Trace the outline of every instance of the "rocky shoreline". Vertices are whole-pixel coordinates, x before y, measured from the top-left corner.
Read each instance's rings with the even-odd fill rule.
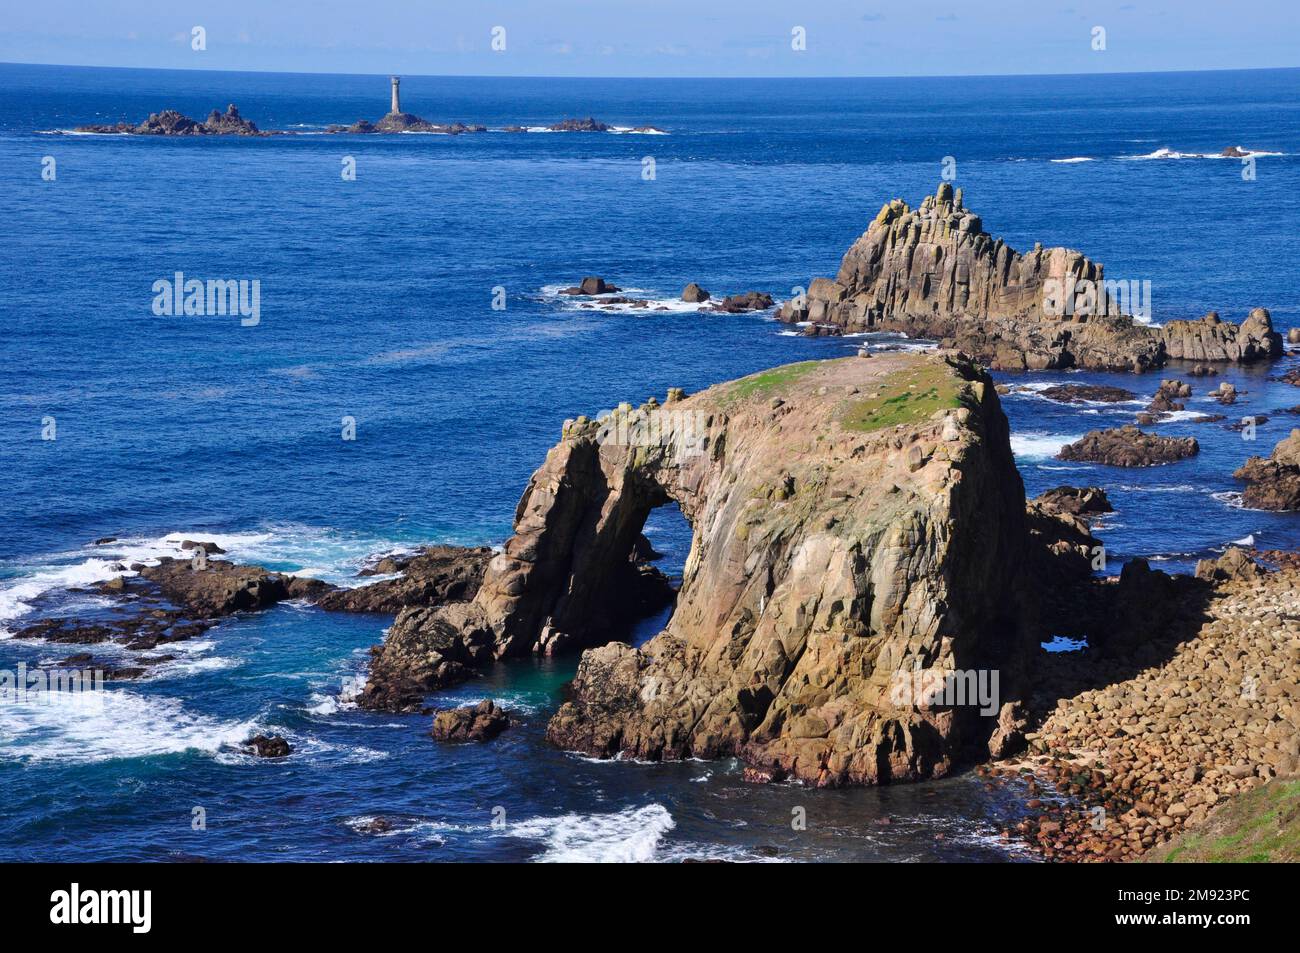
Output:
[[[1202,829],[1219,808],[1276,777],[1294,777],[1300,763],[1300,571],[1293,567],[1266,573],[1239,550],[1229,550],[1220,560],[1202,562],[1195,579],[1147,571],[1136,575],[1123,595],[1125,583],[1091,582],[1123,608],[1118,629],[1099,621],[1092,634],[1109,634],[1084,652],[1051,657],[1040,666],[1041,685],[1032,698],[1032,728],[1025,733],[1030,748],[1024,757],[981,769],[991,778],[1028,782],[1030,817],[1003,836],[1024,838],[1049,861],[1133,861],[1186,831]]]

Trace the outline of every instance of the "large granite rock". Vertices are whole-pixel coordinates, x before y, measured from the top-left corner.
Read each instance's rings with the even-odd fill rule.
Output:
[[[965,360],[891,353],[868,362],[854,358],[785,366],[695,395],[676,406],[703,419],[699,454],[682,454],[670,439],[631,451],[600,444],[601,423],[574,423],[536,476],[519,510],[519,528],[499,566],[490,569],[478,601],[502,634],[497,644],[527,644],[541,625],[579,625],[599,603],[601,552],[624,547],[649,508],[667,499],[678,502],[695,530],[678,602],[667,629],[640,649],[616,642],[585,652],[568,700],[547,727],[556,745],[603,757],[622,752],[649,759],[739,755],[759,777],[795,777],[821,786],[942,776],[971,749],[985,754],[1002,706],[1012,697],[1031,641],[1022,622],[1019,590],[1028,544],[1023,489],[1010,452],[1007,424],[990,379]],[[911,691],[921,680],[931,689],[952,672],[998,672],[1001,696],[986,711]],[[570,549],[576,529],[583,547]]]
[[[1241,326],[1223,322],[1214,313],[1198,321],[1171,321],[1166,328],[1150,327],[1124,314],[1105,282],[1101,265],[1070,249],[1036,246],[1024,255],[983,231],[981,219],[964,206],[962,193],[945,182],[914,211],[899,198],[885,204],[868,229],[847,251],[835,279],[815,278],[803,298],[786,302],[777,314],[781,321],[836,325],[847,331],[895,331],[957,347],[995,368],[1007,370],[1077,368],[1143,371],[1161,366],[1170,358],[1246,362],[1280,355],[1281,342],[1265,309],[1255,309]],[[1093,289],[1091,301],[1073,294],[1080,288]]]
[[[1145,467],[1175,462],[1196,455],[1199,451],[1199,445],[1195,438],[1178,438],[1150,434],[1130,425],[1119,428],[1091,431],[1079,440],[1062,448],[1057,458],[1066,461],[1091,462],[1123,467]]]
[[[435,740],[450,742],[483,742],[491,740],[507,729],[511,723],[507,712],[489,699],[476,704],[453,709],[440,710],[434,715],[431,733]]]
[[[1277,444],[1269,457],[1252,456],[1233,474],[1236,479],[1246,481],[1247,485],[1243,493],[1243,504],[1249,508],[1278,511],[1300,510],[1300,429],[1296,429],[1286,438]]]

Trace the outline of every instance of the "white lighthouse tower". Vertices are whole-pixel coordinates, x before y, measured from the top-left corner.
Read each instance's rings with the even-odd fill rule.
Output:
[[[399,93],[400,77],[396,76],[390,76],[391,86],[391,114],[399,114],[401,111]]]

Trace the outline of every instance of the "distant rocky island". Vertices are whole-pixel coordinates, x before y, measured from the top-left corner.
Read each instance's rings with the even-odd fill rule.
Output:
[[[150,114],[142,123],[134,125],[124,122],[108,125],[103,124],[79,126],[74,131],[81,133],[169,136],[235,135],[240,136],[266,136],[284,134],[277,131],[262,131],[251,121],[243,118],[234,104],[229,104],[224,113],[214,108],[205,121],[199,122],[172,109]]]
[[[117,135],[179,136],[231,135],[244,136],[298,135],[294,130],[261,130],[255,123],[242,117],[234,104],[229,104],[224,113],[214,108],[205,121],[200,122],[175,110],[165,110],[151,114],[140,123],[89,124],[75,127],[75,133]],[[457,135],[492,131],[487,126],[460,122],[436,123],[396,108],[375,122],[361,118],[350,125],[330,125],[323,130],[329,134],[377,134],[422,133]],[[585,119],[566,119],[545,127],[506,126],[497,131],[517,133],[535,131],[558,132],[622,132],[652,134],[666,134],[664,130],[651,126],[620,129],[589,117]]]
[[[1078,369],[1144,371],[1159,368],[1171,359],[1243,363],[1270,360],[1282,354],[1282,343],[1265,308],[1254,308],[1240,325],[1222,320],[1214,311],[1197,320],[1172,320],[1158,328],[1135,320],[1109,292],[1102,265],[1069,248],[1036,246],[1024,255],[984,231],[980,217],[965,207],[962,192],[945,182],[914,211],[900,198],[885,204],[868,229],[845,253],[836,279],[814,278],[804,298],[787,301],[777,316],[783,321],[827,328],[834,332],[895,331],[958,348],[997,370]],[[1079,288],[1091,290],[1094,298],[1086,308],[1075,310],[1072,301],[1059,299]]]

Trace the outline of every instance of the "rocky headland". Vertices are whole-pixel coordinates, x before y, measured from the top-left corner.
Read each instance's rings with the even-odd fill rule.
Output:
[[[782,321],[836,326],[846,332],[891,331],[939,341],[944,347],[957,347],[997,370],[1085,368],[1100,370],[1146,371],[1163,366],[1169,360],[1252,362],[1280,356],[1283,345],[1266,309],[1256,307],[1240,325],[1223,321],[1213,312],[1198,320],[1173,320],[1160,327],[1143,324],[1124,312],[1105,282],[1102,265],[1069,248],[1036,246],[1022,254],[984,231],[981,218],[965,207],[962,192],[944,182],[914,210],[899,198],[885,204],[866,232],[847,250],[835,279],[813,278],[805,296],[786,302],[777,314]]]

